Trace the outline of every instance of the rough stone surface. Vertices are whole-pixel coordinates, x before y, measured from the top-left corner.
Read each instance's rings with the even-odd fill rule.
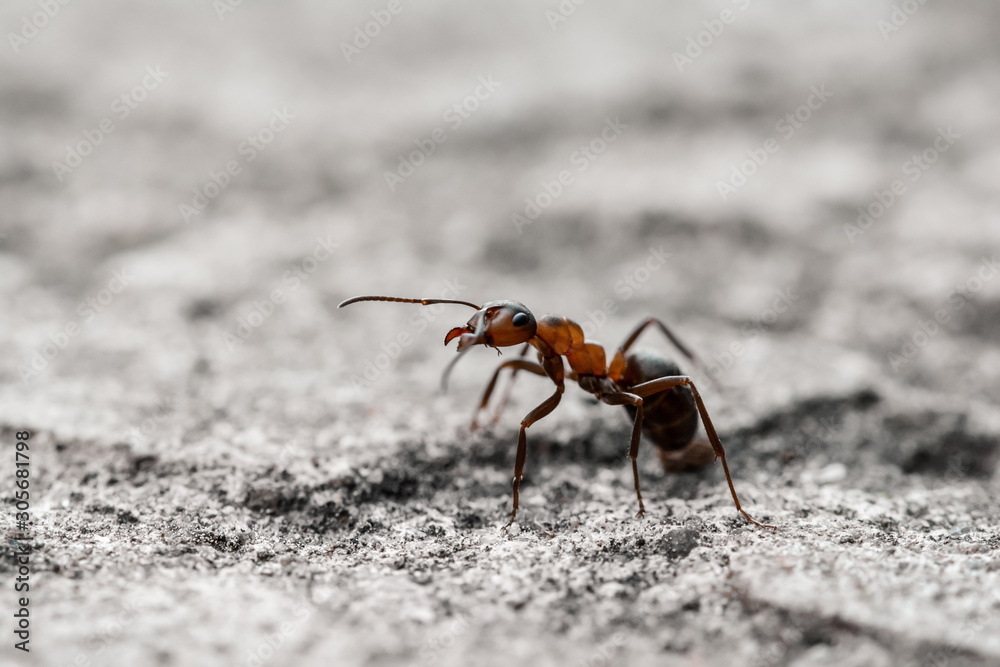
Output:
[[[561,22],[557,2],[409,3],[348,59],[343,50],[386,4],[133,2],[67,3],[31,39],[0,54],[0,345],[0,474],[5,557],[0,562],[0,664],[45,665],[965,665],[1000,664],[1000,504],[998,500],[1000,278],[991,265],[999,246],[1000,84],[996,2],[908,3],[912,16],[884,2],[583,3]],[[470,316],[468,308],[365,304],[338,311],[340,300],[361,293],[436,296],[446,293],[477,302],[506,297],[578,320],[592,337],[614,347],[643,316],[662,316],[705,358],[716,385],[697,375],[746,509],[778,531],[753,529],[736,513],[719,465],[694,474],[664,474],[648,443],[639,457],[647,515],[636,521],[624,410],[598,405],[572,387],[556,412],[532,427],[519,521],[505,534],[518,419],[552,391],[539,377],[522,377],[500,422],[472,435],[466,425],[497,356],[483,348],[464,357],[444,395],[437,376],[453,354],[440,339]],[[31,429],[32,555],[30,657],[12,649],[14,520],[13,441],[16,430]],[[115,126],[59,181],[53,167],[107,119]],[[0,8],[4,33],[22,31],[41,4],[19,0]],[[718,183],[733,181],[733,167],[754,173],[723,200]],[[714,38],[706,32],[725,8],[732,19]],[[912,162],[950,135],[931,165]],[[134,92],[156,67],[167,73],[154,87]],[[666,354],[668,344],[651,331],[641,344]]]

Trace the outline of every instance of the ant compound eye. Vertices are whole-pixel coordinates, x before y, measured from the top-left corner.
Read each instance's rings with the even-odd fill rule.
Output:
[[[523,326],[528,324],[530,318],[526,313],[522,312],[517,312],[513,317],[511,321],[516,326]]]

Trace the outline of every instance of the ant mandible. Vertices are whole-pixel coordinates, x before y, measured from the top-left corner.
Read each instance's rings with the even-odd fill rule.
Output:
[[[538,363],[521,358],[505,361],[498,366],[486,388],[471,426],[475,431],[479,412],[486,408],[500,373],[506,368],[512,369],[512,378],[520,369],[550,379],[556,384],[556,392],[526,415],[520,424],[513,482],[513,507],[505,530],[516,517],[526,454],[526,430],[536,422],[551,413],[561,401],[566,377],[606,404],[624,406],[634,419],[629,451],[639,508],[637,518],[642,517],[645,511],[640,490],[637,460],[640,439],[643,432],[655,443],[661,463],[668,472],[695,470],[720,459],[737,510],[754,526],[776,529],[752,518],[741,506],[725,459],[725,452],[699,392],[689,376],[682,375],[677,363],[655,353],[628,351],[646,327],[654,325],[693,363],[698,363],[694,354],[658,319],[648,318],[635,327],[607,364],[604,348],[598,343],[586,341],[581,326],[565,317],[549,315],[537,320],[523,304],[508,300],[491,301],[480,306],[465,301],[449,299],[415,299],[380,296],[358,296],[343,301],[338,308],[362,301],[383,301],[426,305],[453,304],[469,306],[477,311],[465,326],[452,328],[444,337],[445,346],[458,337],[458,356],[444,369],[441,386],[446,386],[448,375],[460,357],[477,344],[497,348],[523,344],[522,357],[530,345],[537,350]],[[694,437],[700,415],[710,442]],[[571,371],[565,372],[563,356],[569,364]]]

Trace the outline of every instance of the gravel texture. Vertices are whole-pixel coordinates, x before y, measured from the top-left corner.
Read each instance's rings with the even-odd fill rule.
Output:
[[[579,6],[557,2],[421,3],[133,3],[65,4],[32,38],[0,48],[0,345],[0,425],[4,547],[0,601],[1,665],[1000,665],[1000,412],[1000,217],[1000,51],[996,3],[837,2],[590,3]],[[648,314],[666,319],[705,359],[716,382],[696,376],[726,449],[737,489],[749,513],[779,530],[756,530],[736,514],[719,465],[691,474],[665,474],[648,443],[639,456],[647,517],[635,520],[626,414],[571,388],[557,411],[531,428],[519,521],[505,534],[518,420],[552,391],[541,378],[523,376],[498,424],[471,434],[467,423],[497,356],[484,348],[464,356],[444,394],[438,376],[455,351],[440,341],[470,310],[373,303],[337,310],[340,300],[362,293],[520,300],[535,312],[568,315],[610,347]],[[14,433],[31,430],[31,653],[14,650]],[[16,0],[0,8],[3,31],[21,33],[41,4]],[[388,22],[357,52],[343,50],[373,17]],[[666,342],[650,331],[641,344],[668,353]]]

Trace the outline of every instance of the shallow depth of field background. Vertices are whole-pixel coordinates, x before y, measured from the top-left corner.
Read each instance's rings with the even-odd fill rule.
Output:
[[[0,528],[13,535],[13,432],[31,429],[34,532],[31,659],[10,646],[13,560],[2,560],[2,664],[202,665],[474,664],[993,664],[1000,659],[1000,507],[996,502],[1000,390],[1000,113],[1000,7],[988,2],[917,3],[750,0],[660,4],[551,2],[399,3],[396,15],[383,3],[70,3],[26,30],[41,5],[17,0],[0,8],[0,439]],[[782,527],[776,536],[747,528],[735,512],[718,467],[694,475],[664,476],[646,443],[641,459],[648,518],[635,522],[624,411],[596,405],[572,387],[556,412],[532,428],[518,527],[503,537],[518,419],[551,392],[539,377],[520,377],[509,409],[495,429],[471,436],[464,428],[497,356],[484,348],[465,356],[442,395],[437,377],[453,353],[440,340],[472,314],[468,308],[337,303],[362,293],[524,302],[535,314],[566,314],[611,348],[646,315],[660,316],[705,358],[716,385],[699,376],[747,510]],[[357,39],[374,13],[386,22],[370,40]],[[642,344],[673,353],[652,331]]]

